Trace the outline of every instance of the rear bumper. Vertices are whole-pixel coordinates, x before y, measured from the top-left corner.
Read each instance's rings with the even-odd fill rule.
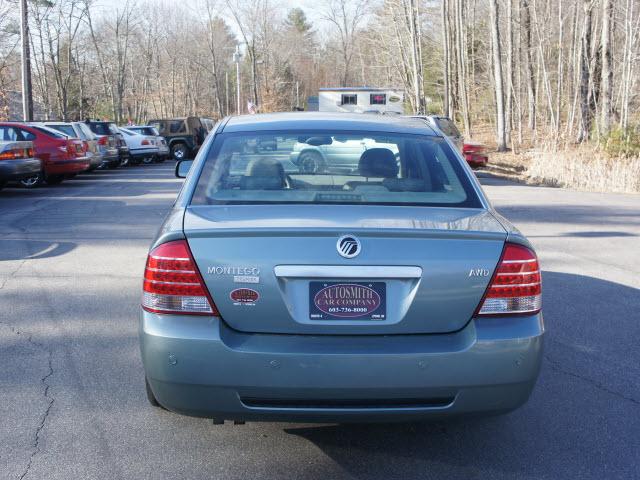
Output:
[[[141,352],[147,378],[158,401],[170,410],[187,415],[223,419],[319,422],[378,421],[406,421],[474,413],[494,413],[512,410],[526,402],[537,379],[542,353],[543,323],[541,315],[496,319],[489,318],[473,320],[461,331],[447,335],[333,336],[245,334],[232,330],[217,318],[160,315],[142,312],[140,326]]]
[[[90,160],[90,168],[91,170],[95,169],[99,167],[103,164],[103,156],[99,153],[94,153],[88,156]]]
[[[4,160],[0,161],[0,182],[18,180],[30,177],[41,172],[42,168],[42,163],[40,159],[34,158],[28,159]]]
[[[90,159],[87,157],[79,157],[71,159],[61,159],[45,162],[45,172],[47,175],[56,174],[70,174],[79,173],[88,170],[90,167]]]
[[[465,158],[468,163],[473,166],[484,166],[488,164],[488,156],[480,154],[475,154],[467,153],[466,155],[465,153]]]
[[[158,148],[143,148],[141,149],[130,149],[129,154],[132,159],[140,159],[147,158],[155,156],[158,152]]]

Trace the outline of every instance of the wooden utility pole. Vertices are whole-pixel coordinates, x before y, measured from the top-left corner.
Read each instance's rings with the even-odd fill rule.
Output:
[[[23,117],[23,121],[33,121],[33,103],[31,77],[30,52],[29,44],[28,23],[28,15],[27,0],[20,0],[20,16],[21,38],[21,55],[22,93]]]

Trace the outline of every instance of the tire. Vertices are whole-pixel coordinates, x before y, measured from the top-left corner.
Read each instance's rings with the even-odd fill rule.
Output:
[[[171,152],[172,156],[176,161],[183,160],[187,158],[189,154],[189,150],[187,146],[183,143],[175,143],[171,148]]]
[[[116,169],[120,167],[124,167],[128,165],[130,163],[129,161],[129,157],[124,157],[120,159],[118,163],[110,163],[108,166],[109,169]]]
[[[323,158],[319,153],[312,151],[308,151],[301,153],[298,159],[298,165],[300,173],[318,173],[324,171],[325,167],[325,162]]]
[[[142,159],[142,163],[146,165],[148,165],[154,163],[154,157],[145,157]]]
[[[151,405],[157,408],[160,408],[165,409],[160,404],[155,397],[152,390],[146,377],[145,378],[145,383],[146,395],[148,400]]]
[[[0,182],[0,190],[1,190],[6,186],[6,182]]]
[[[65,179],[65,175],[48,175],[50,176],[46,176],[45,180],[48,185],[56,185],[61,183]]]
[[[19,180],[19,184],[25,188],[35,188],[41,185],[43,181],[42,178],[42,174],[38,174],[31,177],[26,178]]]
[[[154,160],[156,163],[160,163],[165,162],[166,158],[165,156],[156,156]]]

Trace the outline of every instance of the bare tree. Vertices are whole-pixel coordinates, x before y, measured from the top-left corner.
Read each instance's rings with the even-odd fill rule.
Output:
[[[613,94],[613,74],[612,63],[611,34],[613,11],[613,0],[602,0],[602,22],[601,43],[600,47],[601,55],[601,120],[600,133],[605,135],[608,134],[611,126],[611,121]]]
[[[501,63],[501,50],[499,20],[499,9],[497,0],[490,0],[491,14],[491,28],[492,44],[495,88],[496,110],[497,147],[498,151],[507,151],[504,103],[504,98],[503,77]]]
[[[351,61],[353,56],[355,39],[359,32],[368,9],[369,5],[369,0],[358,0],[354,1],[344,0],[325,0],[321,14],[324,19],[333,25],[338,35],[340,53],[342,57],[342,73],[340,81],[342,86],[347,86],[350,80]]]

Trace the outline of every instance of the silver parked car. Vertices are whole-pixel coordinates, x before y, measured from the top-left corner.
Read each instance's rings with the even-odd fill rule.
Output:
[[[40,159],[35,158],[33,144],[31,141],[22,141],[4,140],[0,137],[0,190],[8,183],[28,179],[41,174],[42,168],[42,163]]]
[[[128,148],[129,153],[129,157],[132,163],[144,163],[146,164],[153,163],[156,159],[159,150],[154,136],[143,135],[123,127],[119,127],[119,132],[121,133]]]
[[[448,137],[461,152],[463,151],[464,137],[450,118],[445,116],[431,115],[427,115],[423,116],[415,116],[411,117],[421,119],[429,123],[431,127],[443,134],[444,136]]]
[[[148,398],[152,404],[182,414],[224,420],[320,421],[325,422],[416,420],[468,413],[502,413],[526,403],[537,379],[542,353],[544,325],[541,310],[541,272],[535,252],[525,237],[493,210],[471,170],[445,139],[422,121],[373,115],[312,113],[305,112],[231,117],[217,124],[193,162],[184,160],[175,167],[177,176],[189,174],[180,194],[151,247],[144,274],[140,338]],[[354,172],[328,166],[319,173],[290,168],[290,154],[295,144],[321,144],[330,152],[332,144],[367,141]],[[276,151],[256,151],[246,147],[264,142],[278,144]]]
[[[149,137],[153,137],[156,145],[158,148],[158,152],[155,159],[159,162],[165,161],[170,155],[169,147],[165,139],[161,136],[156,128],[152,126],[146,125],[135,125],[133,126],[129,126],[123,127],[129,131],[137,133],[141,135],[145,135]]]

